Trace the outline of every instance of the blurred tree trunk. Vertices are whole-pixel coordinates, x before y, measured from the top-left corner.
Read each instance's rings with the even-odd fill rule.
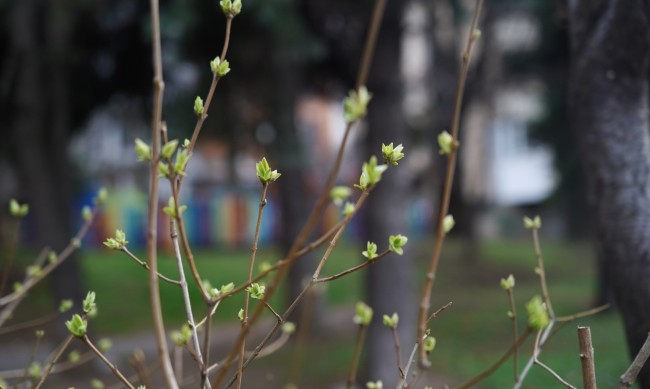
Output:
[[[616,301],[623,317],[630,354],[636,355],[650,330],[650,282],[650,242],[648,238],[650,231],[650,123],[648,111],[648,85],[650,70],[650,5],[647,1],[633,0],[622,2],[610,0],[571,0],[569,6],[571,53],[570,102],[570,120],[575,131],[586,179],[586,187],[605,254],[605,267],[613,288]],[[650,369],[647,365],[640,373],[640,382],[644,388],[650,387]]]
[[[375,310],[375,318],[369,329],[366,350],[368,380],[383,380],[385,387],[395,387],[399,376],[395,355],[395,348],[389,330],[382,324],[381,315],[397,312],[400,318],[398,329],[402,350],[402,357],[405,362],[415,340],[415,296],[412,270],[413,262],[408,249],[403,257],[392,255],[370,267],[367,274],[368,303]],[[406,143],[406,126],[402,106],[402,84],[400,66],[402,29],[401,25],[405,2],[400,0],[389,0],[384,17],[370,74],[369,89],[374,96],[369,106],[367,122],[369,129],[367,143],[369,155],[381,155],[381,143]],[[406,234],[405,209],[408,193],[406,176],[399,166],[393,166],[384,175],[381,182],[373,191],[368,200],[366,215],[367,239],[378,244],[380,251],[386,248],[389,235]],[[407,143],[405,146],[407,158],[409,147]]]
[[[11,53],[18,58],[19,65],[11,96],[12,111],[9,120],[9,139],[11,143],[22,192],[31,207],[35,222],[36,242],[42,246],[48,245],[58,252],[68,244],[73,235],[70,218],[72,185],[72,173],[67,158],[67,145],[70,134],[67,77],[62,52],[68,40],[68,31],[63,19],[65,15],[65,5],[59,1],[50,3],[34,0],[26,0],[12,3],[11,34]],[[54,296],[57,299],[67,298],[80,299],[79,274],[77,262],[74,257],[68,260],[52,275]],[[43,31],[47,32],[42,36],[38,33]],[[39,21],[43,21],[44,25],[39,25]]]

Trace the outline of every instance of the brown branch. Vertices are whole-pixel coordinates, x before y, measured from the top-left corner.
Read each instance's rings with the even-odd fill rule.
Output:
[[[601,312],[606,310],[610,308],[610,304],[606,304],[581,312],[572,315],[556,317],[555,321],[560,322],[567,322],[572,321],[576,319],[585,317],[593,315]]]
[[[371,265],[391,252],[386,250],[371,260],[366,260],[360,264],[339,273],[338,274],[323,278],[319,278],[314,280],[315,283],[324,283],[332,281],[338,279],[351,273],[355,272]]]
[[[112,362],[109,361],[95,346],[90,340],[86,334],[81,338],[95,354],[108,366],[116,377],[121,381],[130,389],[135,389],[133,386]]]
[[[431,314],[427,320],[427,326],[429,322],[434,319],[440,314],[452,305],[452,302],[450,302],[441,307],[433,313]]]
[[[354,352],[350,371],[348,376],[346,388],[350,389],[353,387],[356,380],[357,370],[361,352],[367,331],[368,326],[364,325],[359,325],[359,329],[358,334],[356,340]]]
[[[457,149],[454,148],[448,156],[441,205],[439,211],[435,243],[427,273],[420,303],[418,325],[418,337],[419,343],[424,341],[427,328],[427,318],[429,314],[431,293],[435,276],[440,259],[445,236],[443,221],[448,212],[457,158]],[[451,130],[451,134],[454,141],[458,140],[460,118],[464,89],[472,50],[476,37],[474,33],[477,28],[478,20],[484,0],[477,0],[475,9],[465,49],[463,53],[456,92]],[[430,366],[424,346],[420,344],[419,353],[420,366],[424,368]]]
[[[160,158],[160,147],[162,107],[164,88],[161,47],[159,4],[158,0],[150,0],[150,9],[152,44],[152,61],[154,65],[152,124],[152,159],[150,165],[150,187],[148,203],[148,222],[147,253],[149,264],[149,289],[154,331],[165,382],[168,389],[178,389],[169,354],[162,313],[159,289],[157,266],[157,224],[158,202],[158,165]]]
[[[268,188],[268,183],[262,183],[262,191],[259,204],[257,221],[256,224],[254,237],[251,249],[251,256],[249,261],[248,282],[251,283],[253,276],[253,270],[254,268],[260,229],[264,208],[266,204],[266,196]],[[241,343],[239,362],[237,372],[237,389],[240,389],[243,377],[243,367],[245,356],[245,337]],[[243,318],[241,322],[242,328],[248,327],[248,315],[250,299],[250,293],[247,289],[245,296],[245,300]],[[264,303],[275,315],[279,317],[273,310],[265,301]]]
[[[72,341],[74,337],[73,335],[69,335],[61,344],[58,349],[58,350],[51,361],[45,369],[43,374],[35,387],[35,389],[41,388],[47,378],[52,371],[55,364],[69,345],[71,341]]]
[[[625,372],[620,378],[619,385],[619,389],[626,389],[632,387],[641,369],[642,369],[650,355],[650,332],[641,348],[638,353],[629,367]]]
[[[582,368],[583,384],[584,389],[596,389],[596,380],[594,362],[594,350],[592,344],[590,329],[589,327],[583,327],[579,326],[577,329],[580,355],[579,353]]]
[[[147,270],[150,270],[149,265],[145,262],[141,260],[127,249],[126,247],[122,247],[121,251],[123,251],[128,256],[141,266]],[[175,285],[180,286],[180,282],[167,277],[158,272],[157,273],[158,277],[162,280],[171,284]]]
[[[546,277],[545,269],[540,245],[538,229],[537,227],[533,227],[531,230],[535,253],[537,260],[538,265],[537,270],[540,278],[540,282],[543,296],[543,299],[549,314],[552,319],[556,317],[553,311],[547,284]]]
[[[517,318],[516,307],[514,299],[514,293],[512,287],[507,289],[508,298],[510,307],[512,326],[513,324],[513,340],[515,341],[514,346],[513,360],[514,382],[517,382],[519,379],[519,361],[518,348],[516,343],[516,339],[518,339],[518,333]]]
[[[525,332],[514,342],[512,344],[508,350],[492,365],[485,370],[456,387],[456,389],[466,389],[471,387],[491,375],[495,371],[504,363],[508,360],[508,359],[514,352],[524,341],[531,333],[528,327]]]
[[[397,364],[399,375],[401,379],[406,379],[405,375],[402,365],[403,367],[401,352],[401,348],[397,331],[397,328],[398,327],[394,326],[390,328],[393,336],[393,340],[395,348],[396,354]]]

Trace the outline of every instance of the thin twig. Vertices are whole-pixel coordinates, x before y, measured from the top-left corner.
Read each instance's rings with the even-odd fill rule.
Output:
[[[601,312],[606,310],[610,308],[610,304],[606,304],[581,312],[571,315],[555,317],[555,321],[559,323],[572,321],[576,319],[585,317],[593,315]]]
[[[140,383],[144,384],[144,388],[152,388],[154,387],[151,381],[150,376],[150,370],[146,364],[145,355],[142,349],[136,349],[133,353],[131,360],[131,362],[134,367],[136,371],[137,377]]]
[[[525,332],[514,342],[512,344],[506,352],[493,364],[485,370],[456,387],[456,389],[465,389],[469,388],[491,375],[495,371],[504,363],[508,360],[508,359],[514,352],[524,341],[531,333],[528,327]]]
[[[268,183],[262,183],[262,190],[259,205],[254,237],[251,249],[251,254],[249,262],[248,279],[249,284],[252,281],[256,255],[258,247],[258,242],[261,224],[264,208],[267,202],[266,199],[266,195],[268,188]],[[237,373],[237,389],[240,389],[243,377],[243,367],[245,356],[245,337],[241,343],[239,363]],[[241,322],[242,328],[248,327],[248,315],[250,299],[250,291],[246,289],[243,319]],[[264,302],[265,305],[277,316],[277,315],[268,304],[269,303]]]
[[[619,389],[626,389],[632,387],[641,369],[642,369],[650,355],[650,332],[644,343],[638,353],[629,367],[625,372],[620,378],[619,385]]]
[[[323,283],[332,281],[338,279],[351,273],[355,272],[364,268],[371,265],[377,261],[390,253],[390,251],[386,250],[371,260],[367,260],[358,265],[355,266],[339,273],[328,277],[320,278],[313,281],[316,283]]]
[[[367,331],[368,325],[359,325],[359,329],[356,340],[355,345],[350,371],[348,376],[346,388],[351,389],[356,381],[357,370],[361,352]]]
[[[577,331],[578,335],[579,353],[582,368],[583,382],[583,389],[596,389],[596,381],[594,361],[594,351],[591,337],[590,328],[578,326]]]
[[[36,389],[41,388],[47,378],[52,371],[55,364],[67,348],[74,337],[73,335],[69,335],[61,344],[58,349],[58,350],[48,365],[44,370],[43,374],[40,379],[35,388]]]
[[[0,335],[5,335],[5,334],[32,327],[40,326],[49,322],[58,317],[61,314],[58,312],[53,312],[39,318],[5,327],[0,328]]]
[[[133,386],[113,363],[109,361],[101,351],[95,347],[95,346],[90,340],[86,334],[81,338],[90,348],[111,370],[116,377],[121,381],[130,389],[135,389]]]
[[[538,265],[537,270],[539,276],[544,302],[548,311],[550,317],[555,319],[555,315],[552,306],[548,289],[546,278],[545,268],[542,254],[539,239],[538,227],[533,227],[531,230],[535,253],[537,260]]]
[[[455,147],[448,156],[441,205],[439,210],[436,237],[431,259],[427,273],[420,303],[418,325],[418,338],[420,342],[424,341],[427,328],[427,318],[429,314],[431,293],[435,276],[440,259],[445,236],[443,221],[448,212],[457,158],[457,150]],[[462,55],[454,106],[451,134],[454,141],[458,140],[460,117],[464,90],[472,49],[476,39],[475,31],[477,30],[478,20],[484,0],[477,0],[475,9],[466,45]],[[421,367],[425,368],[430,365],[425,349],[420,344],[419,359]]]
[[[190,329],[192,332],[192,339],[195,351],[196,351],[199,362],[198,366],[202,377],[203,382],[206,372],[205,365],[204,365],[195,324],[191,304],[187,282],[185,277],[178,239],[178,235],[175,220],[170,218],[170,234],[175,257],[179,273],[180,283],[186,314]]]
[[[397,331],[397,326],[394,326],[390,328],[393,336],[393,340],[395,348],[396,354],[397,364],[399,375],[401,379],[406,379],[405,374],[403,368],[401,352],[401,348]]]
[[[409,371],[412,365],[415,360],[415,356],[420,342],[416,342],[412,350],[408,361],[406,367],[405,365],[404,374],[404,378],[401,379],[398,385],[398,389],[403,389],[407,387],[407,384]]]
[[[40,344],[42,337],[37,334],[36,336],[36,340],[34,345],[28,361],[24,370],[23,376],[22,378],[23,382],[27,380],[28,378],[29,369],[35,358],[36,353]]]
[[[150,9],[152,44],[152,61],[154,65],[152,124],[152,158],[150,166],[150,187],[148,203],[148,222],[147,253],[149,264],[149,290],[153,321],[153,327],[166,386],[170,389],[178,389],[169,354],[162,313],[160,298],[157,267],[157,225],[158,203],[158,164],[160,160],[160,147],[162,107],[164,88],[161,47],[159,0],[150,0]]]
[[[145,262],[141,260],[127,249],[124,245],[121,250],[141,266],[147,270],[150,270],[149,265]],[[157,273],[158,277],[162,280],[174,285],[180,286],[180,282],[167,277],[158,272]]]
[[[452,302],[451,301],[449,302],[431,314],[427,320],[427,326],[429,322],[434,319],[448,308],[452,306]]]
[[[513,324],[513,333],[514,349],[513,358],[514,378],[514,382],[517,382],[519,378],[519,362],[518,349],[516,341],[518,338],[518,333],[517,318],[516,307],[514,299],[514,292],[512,287],[507,289],[508,298],[510,307],[512,326]]]

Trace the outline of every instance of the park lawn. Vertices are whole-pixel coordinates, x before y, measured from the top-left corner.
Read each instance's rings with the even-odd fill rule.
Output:
[[[438,307],[452,300],[453,306],[432,322],[430,327],[438,342],[431,356],[433,372],[438,373],[453,386],[487,368],[508,348],[512,339],[512,326],[508,316],[507,294],[499,287],[499,279],[511,273],[516,277],[515,295],[520,332],[525,328],[525,302],[540,291],[538,278],[534,272],[536,261],[531,242],[525,239],[484,242],[470,252],[465,243],[450,238],[444,250],[432,296],[432,306]],[[115,335],[148,329],[151,324],[146,271],[121,253],[102,250],[84,252],[82,259],[84,282],[88,289],[96,291],[100,316],[90,324],[91,329],[103,335]],[[597,379],[601,386],[613,386],[628,364],[621,322],[615,314],[607,312],[568,324],[549,341],[540,359],[576,386],[580,386],[581,376],[577,346],[576,325],[591,326],[596,358]],[[594,292],[594,269],[591,252],[585,244],[550,241],[542,243],[551,298],[557,315],[568,315],[591,308]],[[303,362],[302,383],[310,381],[309,387],[316,388],[336,377],[345,377],[351,358],[355,330],[348,336],[311,344]],[[230,282],[241,283],[246,277],[250,251],[210,251],[195,252],[201,275],[216,286]],[[335,281],[327,287],[327,301],[331,307],[349,307],[362,296],[363,273],[359,272]],[[184,321],[182,300],[176,286],[161,283],[162,311],[170,329]],[[322,274],[329,275],[353,266],[361,260],[359,248],[347,243],[337,247]],[[287,374],[292,348],[280,350],[279,358],[262,359],[255,364],[277,376]],[[489,388],[510,387],[514,379],[511,360],[476,387]],[[216,322],[236,324],[236,313],[243,304],[243,296],[237,296],[223,302],[216,316]],[[524,386],[528,388],[562,387],[540,368],[534,366]],[[421,275],[425,273],[431,250],[431,242],[411,242],[410,254],[415,256]],[[177,279],[176,264],[168,253],[160,254],[160,272]],[[281,251],[271,248],[261,248],[257,255],[257,263],[279,260]],[[521,348],[520,369],[530,355],[533,343],[531,339]],[[187,271],[193,301],[199,302],[199,294]],[[271,301],[274,307],[281,310],[284,304],[278,295]],[[47,299],[37,292],[34,306],[42,306]],[[198,302],[194,310],[197,316],[204,314],[202,305]],[[402,345],[403,349],[410,349],[411,345]]]

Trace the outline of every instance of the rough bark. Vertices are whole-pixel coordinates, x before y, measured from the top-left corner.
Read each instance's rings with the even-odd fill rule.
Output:
[[[369,329],[366,345],[366,361],[368,369],[368,379],[375,380],[381,379],[386,387],[395,387],[399,376],[395,356],[395,349],[390,331],[382,324],[381,315],[397,312],[400,318],[398,329],[402,347],[403,361],[407,360],[415,338],[415,299],[413,287],[412,260],[407,249],[402,257],[392,255],[370,267],[367,276],[368,303],[375,311],[375,318]],[[397,144],[404,143],[407,157],[409,148],[406,137],[406,126],[401,105],[402,87],[399,63],[400,56],[401,24],[404,2],[399,0],[389,0],[387,6],[370,75],[369,89],[374,95],[369,107],[368,125],[369,129],[367,142],[369,154],[377,155],[381,153],[381,144],[393,142]],[[389,169],[368,199],[366,218],[367,239],[377,243],[381,250],[386,247],[388,236],[406,232],[405,214],[406,198],[408,192],[405,174],[397,166]]]
[[[650,124],[648,110],[648,77],[650,70],[650,27],[648,2],[640,0],[621,1],[611,0],[571,0],[569,6],[571,53],[570,101],[570,120],[577,139],[586,180],[587,191],[605,256],[605,264],[624,323],[630,354],[635,356],[650,330],[650,241],[647,237],[650,233]],[[644,388],[650,388],[650,370],[646,366],[640,374],[640,382]]]

